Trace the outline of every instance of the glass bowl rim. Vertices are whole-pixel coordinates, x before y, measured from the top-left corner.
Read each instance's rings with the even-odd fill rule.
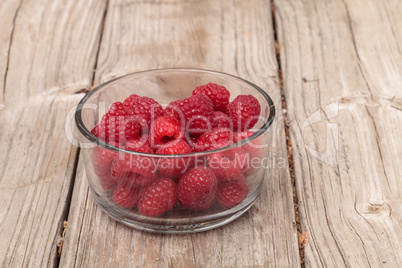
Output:
[[[198,156],[204,156],[229,150],[249,143],[256,139],[265,132],[267,131],[272,124],[275,117],[275,106],[271,98],[266,92],[256,85],[240,77],[222,72],[204,69],[188,68],[162,68],[158,69],[152,69],[131,73],[111,79],[99,85],[87,93],[80,101],[77,106],[75,113],[75,122],[78,129],[83,136],[96,145],[106,149],[120,153],[124,153],[133,155],[160,158],[178,158]],[[270,110],[268,118],[262,126],[249,137],[231,145],[220,148],[207,151],[182,154],[173,154],[169,155],[165,154],[145,153],[128,150],[124,148],[117,147],[102,140],[95,136],[85,125],[82,119],[82,111],[88,99],[95,94],[101,89],[107,85],[123,78],[134,75],[139,75],[147,73],[157,73],[159,72],[196,72],[228,77],[236,79],[249,85],[262,95],[267,102]]]

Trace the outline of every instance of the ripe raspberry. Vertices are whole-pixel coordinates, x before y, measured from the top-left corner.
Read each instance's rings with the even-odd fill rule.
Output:
[[[140,97],[141,97],[141,96],[134,94],[132,94],[123,101],[123,105],[127,108],[129,108],[133,105],[132,104],[134,101],[135,100]]]
[[[139,202],[138,207],[140,213],[146,216],[155,217],[162,214],[166,212],[175,206],[178,201],[177,196],[176,190],[177,186],[171,179],[167,178],[162,178],[157,180],[151,185],[147,187],[144,191],[142,196]]]
[[[252,158],[256,157],[260,158],[262,154],[261,141],[260,137],[256,138],[252,141],[248,138],[256,132],[250,131],[244,131],[242,132],[234,132],[235,142],[238,142],[242,140],[246,140],[248,144],[243,145],[242,147],[246,152],[250,154],[250,158]]]
[[[138,203],[141,197],[142,192],[142,188],[141,187],[137,187],[130,179],[125,179],[119,183],[114,191],[113,195],[113,199],[115,203],[116,203],[122,207],[128,208],[135,207]]]
[[[256,132],[250,131],[240,131],[242,132],[237,132],[233,133],[235,134],[235,142],[240,142],[238,141],[244,140],[248,138],[253,134]]]
[[[125,161],[127,167],[130,172],[138,174],[151,180],[155,177],[156,169],[156,164],[154,160],[150,157],[137,155],[128,155],[129,162]],[[125,149],[132,150],[138,152],[144,153],[153,154],[154,152],[149,143],[146,142],[141,146],[138,145],[142,142],[140,141],[132,140],[127,143]],[[126,159],[127,161],[127,156]]]
[[[92,161],[95,171],[98,171],[104,173],[109,170],[110,165],[113,160],[118,154],[117,152],[98,146],[96,146],[93,151],[92,156]],[[119,145],[115,143],[110,143],[113,145],[119,147]]]
[[[138,118],[143,119],[145,122],[148,130],[150,126],[152,121],[153,121],[157,118],[163,115],[164,112],[162,106],[157,102],[154,99],[150,98],[143,96],[145,97],[136,97],[133,101],[132,99],[131,105],[128,110],[129,114],[134,115]]]
[[[155,177],[156,176],[152,176],[146,177],[148,176],[143,176],[137,173],[131,173],[134,175],[130,177],[132,178],[134,184],[138,186],[145,186],[149,185],[154,181]]]
[[[191,148],[187,143],[187,142],[183,140],[179,140],[176,142],[177,141],[173,141],[166,143],[164,147],[157,150],[156,153],[157,154],[183,154],[192,153],[192,149]]]
[[[173,117],[180,121],[185,128],[188,133],[193,134],[201,134],[208,131],[212,129],[213,117],[213,107],[212,103],[210,99],[204,95],[200,94],[197,94],[184,99],[172,102],[166,107],[165,111],[165,115],[168,116]]]
[[[229,104],[230,93],[225,87],[212,83],[208,83],[208,84],[196,87],[193,91],[193,95],[197,94],[198,93],[202,94],[206,96],[212,101],[214,110],[217,111],[226,112],[227,105]]]
[[[176,178],[181,176],[192,166],[193,160],[191,157],[183,157],[181,158],[161,158],[158,162],[158,171],[161,176],[165,177]],[[185,154],[193,152],[190,146],[183,140],[179,140],[178,142],[174,141],[167,143],[164,147],[157,150],[155,154],[169,154],[167,155],[176,154]]]
[[[222,147],[232,144],[234,141],[234,137],[233,133],[230,129],[224,128],[215,128],[215,129],[200,136],[194,148],[194,151],[200,152],[201,151],[205,151]]]
[[[115,158],[111,165],[110,170],[111,177],[116,181],[119,181],[129,176],[129,162],[130,160],[129,155],[121,154],[119,156]]]
[[[215,111],[214,113],[213,122],[213,128],[221,127],[224,128],[231,128],[231,120],[228,115],[224,113],[219,111]]]
[[[95,136],[99,138],[100,134],[99,125],[96,125],[91,131],[91,133]]]
[[[107,113],[108,114],[111,116],[123,116],[128,114],[128,112],[125,106],[120,102],[116,102],[111,104],[109,109]]]
[[[103,116],[101,121],[99,127],[100,138],[108,142],[120,142],[118,143],[123,144],[128,140],[136,138],[139,136],[143,128],[139,121],[133,116],[128,114],[128,111],[122,103],[117,102],[112,104],[108,112]]]
[[[110,171],[109,173],[101,174],[97,174],[99,181],[100,184],[103,189],[103,190],[107,191],[111,191],[115,189],[116,185],[116,180],[111,176]]]
[[[258,116],[260,115],[261,107],[258,101],[254,96],[250,95],[239,95],[228,105],[227,109],[227,113],[229,117],[232,121],[235,130],[246,130],[251,128],[255,125],[258,120]]]
[[[136,139],[134,139],[130,140],[126,143],[124,148],[128,150],[140,152],[149,153],[153,153],[153,150],[148,141],[149,137],[149,135],[145,134]]]
[[[246,158],[248,163],[248,167],[244,173],[244,175],[248,176],[253,174],[257,172],[260,168],[260,160],[256,161],[256,159],[261,159],[262,155],[261,141],[259,137],[253,140],[252,141],[248,139],[254,132],[250,131],[244,131],[242,132],[235,132],[235,142],[238,142],[242,140],[246,140],[244,141],[248,142],[240,147],[246,152]]]
[[[117,180],[130,176],[137,176],[129,173],[134,173],[138,174],[135,181],[142,181],[136,184],[140,185],[151,183],[155,177],[156,169],[156,164],[152,157],[143,156],[139,155],[127,154],[119,154],[114,160],[111,167],[111,173],[113,177]],[[132,140],[126,143],[125,149],[132,150],[137,152],[153,154],[153,151],[148,142],[144,143],[142,146],[138,146],[141,142],[137,140]]]
[[[239,177],[237,180],[233,180],[220,183],[218,187],[217,194],[217,200],[222,206],[227,207],[232,207],[238,204],[244,200],[247,197],[249,189],[247,182],[244,176],[243,177]]]
[[[143,186],[148,185],[154,181],[156,175],[155,172],[155,167],[147,168],[142,168],[142,162],[135,161],[141,157],[137,156],[133,156],[125,155],[124,159],[115,159],[112,164],[111,169],[111,176],[118,182],[127,179],[131,179],[135,185],[139,186]],[[144,165],[149,166],[148,163],[152,164],[151,160]]]
[[[179,199],[182,206],[188,209],[193,210],[202,210],[211,207],[215,199],[217,188],[218,183],[216,178],[213,172],[209,169],[205,167],[197,167],[192,169],[191,169],[180,179],[177,190]]]
[[[103,148],[98,146],[94,148],[92,155],[92,163],[95,174],[98,176],[100,184],[104,190],[113,190],[117,181],[111,176],[111,164],[113,160],[118,154],[117,152]],[[118,146],[116,143],[112,145]]]
[[[186,134],[186,140],[187,142],[193,150],[194,152],[194,149],[198,140],[200,136],[201,135],[191,135],[187,133]]]
[[[245,172],[249,165],[247,161],[246,155],[244,150],[238,147],[231,148],[232,149],[217,153],[208,156],[208,165],[210,169],[214,172],[219,181],[225,181],[237,179],[239,177]]]
[[[164,145],[170,141],[184,139],[184,130],[178,120],[174,118],[167,116],[163,116],[156,119],[151,125],[149,136],[149,140],[152,147],[156,149],[162,148]]]

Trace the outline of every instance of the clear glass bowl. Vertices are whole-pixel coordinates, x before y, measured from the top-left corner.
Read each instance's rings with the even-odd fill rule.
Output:
[[[75,118],[77,126],[83,137],[80,145],[91,192],[97,204],[111,217],[117,221],[137,229],[148,231],[164,233],[183,233],[204,231],[221,226],[236,219],[251,207],[255,201],[268,174],[264,164],[267,159],[273,133],[269,131],[275,115],[275,110],[273,102],[266,92],[257,86],[241,78],[226,74],[212,71],[195,69],[160,69],[135,73],[111,80],[97,87],[84,96],[76,109]],[[257,98],[261,106],[261,113],[258,121],[252,130],[256,132],[246,139],[226,147],[209,151],[177,155],[161,155],[136,152],[119,148],[107,143],[93,135],[91,131],[100,121],[112,103],[123,100],[132,94],[153,98],[165,107],[172,101],[185,98],[191,95],[194,88],[211,82],[224,86],[231,92],[230,102],[238,95],[252,95]],[[136,206],[130,207],[121,207],[113,201],[113,191],[116,186],[104,181],[103,174],[110,166],[99,166],[95,159],[97,154],[115,155],[115,158],[130,155],[135,158],[147,159],[158,165],[162,163],[191,163],[192,167],[205,165],[218,172],[226,172],[225,168],[219,166],[213,166],[211,159],[217,156],[221,159],[235,154],[239,148],[245,152],[247,157],[240,160],[248,188],[247,196],[238,204],[225,207],[215,200],[210,208],[202,210],[190,210],[181,206],[179,202],[167,212],[157,217],[151,217],[142,215]],[[162,176],[156,171],[155,177]],[[173,178],[177,183],[180,178]]]

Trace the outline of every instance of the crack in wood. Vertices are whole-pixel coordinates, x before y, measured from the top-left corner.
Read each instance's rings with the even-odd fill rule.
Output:
[[[16,19],[19,13],[20,8],[23,2],[23,0],[21,0],[16,10],[13,20],[12,24],[12,28],[10,36],[10,40],[7,53],[7,59],[5,72],[4,77],[3,90],[2,95],[2,100],[0,100],[0,105],[4,104],[5,102],[5,97],[7,78],[9,66],[11,49],[13,41],[15,25]]]
[[[342,251],[338,241],[338,239],[335,235],[332,229],[330,222],[328,218],[327,211],[328,211],[327,209],[325,200],[323,200],[324,214],[327,226],[333,240],[339,252],[345,267],[350,267],[350,264],[346,261],[345,256],[341,253],[344,251]],[[325,195],[324,194],[321,189],[321,195]]]
[[[346,3],[345,0],[342,0],[343,4],[344,4],[347,16],[348,23],[348,27],[349,27],[352,39],[352,43],[358,60],[358,67],[364,81],[367,87],[367,88],[370,92],[372,95],[372,91],[370,87],[367,79],[361,65],[362,65],[362,61],[360,56],[358,50],[354,33],[352,24],[352,20],[350,14],[349,8]]]
[[[78,91],[74,92],[74,94],[79,94],[84,93],[85,94],[89,92],[91,89],[92,91],[93,83],[93,79],[92,81],[91,88],[89,90],[84,88]]]
[[[68,221],[69,214],[74,187],[77,174],[77,170],[79,157],[80,153],[80,148],[78,148],[75,152],[74,160],[73,165],[72,164],[73,168],[71,175],[71,183],[70,183],[66,201],[65,205],[63,209],[63,226],[60,227],[59,234],[63,239],[62,243],[64,242],[65,233],[67,228],[66,224]],[[57,258],[55,261],[57,267],[59,267],[59,262],[62,255],[62,244],[59,248],[56,242],[56,249],[57,255],[56,253]],[[74,150],[71,152],[74,153]]]
[[[103,12],[102,24],[100,28],[100,33],[99,42],[96,54],[94,66],[93,70],[93,74],[90,88],[86,93],[92,90],[94,87],[95,80],[97,68],[98,66],[98,62],[101,46],[102,43],[104,30],[107,13],[109,4],[109,0],[107,0],[106,3],[104,13]]]
[[[287,112],[283,110],[286,109],[286,101],[284,91],[284,86],[282,73],[279,43],[277,33],[277,27],[275,13],[275,7],[274,0],[271,0],[270,4],[271,4],[272,23],[274,35],[276,56],[278,67],[278,72],[280,87],[282,104],[282,111],[282,115],[284,119],[284,124],[286,136],[286,141],[287,145],[289,169],[292,187],[294,203],[294,210],[295,216],[296,226],[298,237],[303,236],[301,226],[299,215],[299,202],[296,189],[296,182],[294,178],[293,150],[292,144],[289,133],[289,124],[288,119]],[[299,239],[299,243],[298,247],[301,267],[303,268],[305,267],[304,258],[304,246],[305,248],[304,240]]]
[[[367,106],[365,106],[367,113],[369,116],[372,122],[375,132],[375,137],[378,150],[380,158],[381,162],[380,160],[383,169],[383,173],[385,177],[387,184],[390,189],[392,189],[391,185],[390,185],[388,176],[384,165],[384,161],[383,157],[379,140],[380,135],[379,134],[376,123],[372,115],[368,109]]]

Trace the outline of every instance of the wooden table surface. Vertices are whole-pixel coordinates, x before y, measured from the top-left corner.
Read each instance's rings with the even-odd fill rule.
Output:
[[[332,0],[324,1],[302,0],[199,1],[193,0],[1,0],[0,5],[0,166],[0,267],[301,267],[402,267],[402,5],[400,0]],[[244,215],[233,223],[208,232],[185,235],[161,235],[136,231],[109,219],[95,204],[89,192],[80,151],[71,141],[72,127],[71,116],[78,101],[95,86],[112,78],[136,71],[166,67],[191,67],[222,71],[250,80],[266,90],[273,97],[277,110],[275,133],[276,147],[272,149],[277,164],[271,168],[263,190],[255,205]]]

